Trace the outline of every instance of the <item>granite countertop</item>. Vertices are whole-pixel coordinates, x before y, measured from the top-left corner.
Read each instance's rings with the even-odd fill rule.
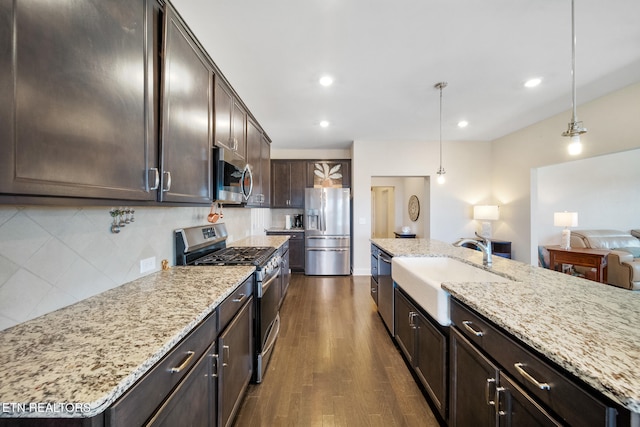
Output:
[[[90,417],[101,413],[141,377],[254,272],[254,266],[200,266],[196,267],[175,267],[146,276],[59,310],[20,324],[0,332],[0,417]],[[38,405],[38,409],[21,410],[16,408],[16,403]],[[43,404],[59,405],[74,404],[67,406],[45,409]]]
[[[269,232],[276,232],[280,233],[284,232],[285,233],[294,232],[298,233],[305,232],[305,228],[299,228],[295,227],[288,229],[281,227],[272,227],[264,231]]]
[[[640,293],[631,291],[494,256],[491,270],[513,280],[506,283],[446,283],[441,286],[454,297],[469,306],[554,362],[634,413],[640,413],[640,315]],[[456,247],[446,243],[428,239],[372,239],[373,243],[394,256],[448,256],[474,264],[482,268],[482,252]]]

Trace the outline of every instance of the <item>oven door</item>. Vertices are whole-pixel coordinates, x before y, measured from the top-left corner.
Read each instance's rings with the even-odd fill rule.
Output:
[[[280,328],[280,322],[278,310],[281,297],[280,274],[279,268],[261,283],[257,284],[258,288],[256,304],[256,340],[255,344],[256,350],[256,359],[255,380],[256,384],[261,382],[274,347]]]

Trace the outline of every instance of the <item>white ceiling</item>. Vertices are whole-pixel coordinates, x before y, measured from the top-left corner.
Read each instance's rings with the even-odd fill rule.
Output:
[[[492,140],[571,108],[571,0],[175,0],[171,1],[273,141],[273,148],[347,148],[353,140],[439,140],[439,92],[433,85],[444,80],[450,84],[443,91],[443,140]],[[575,0],[577,105],[580,117],[580,104],[640,81],[640,0]],[[329,88],[320,87],[317,79],[326,72],[334,76],[336,82]],[[531,77],[543,77],[541,86],[526,90],[522,84]],[[456,125],[461,118],[469,121],[469,127],[460,130]],[[320,128],[320,119],[332,122],[329,128]]]

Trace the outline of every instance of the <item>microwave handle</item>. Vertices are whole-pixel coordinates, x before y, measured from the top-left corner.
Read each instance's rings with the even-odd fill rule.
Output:
[[[253,179],[251,170],[248,164],[247,164],[244,169],[242,176],[241,183],[241,188],[242,194],[245,200],[248,200],[251,195],[253,188]],[[245,184],[247,181],[248,176],[248,192]]]

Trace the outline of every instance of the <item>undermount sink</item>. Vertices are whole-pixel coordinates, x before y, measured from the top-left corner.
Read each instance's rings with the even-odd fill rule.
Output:
[[[408,294],[429,314],[441,325],[446,326],[450,325],[449,294],[440,287],[443,282],[459,283],[464,282],[507,282],[511,280],[497,274],[455,259],[446,257],[392,257],[392,279]]]

